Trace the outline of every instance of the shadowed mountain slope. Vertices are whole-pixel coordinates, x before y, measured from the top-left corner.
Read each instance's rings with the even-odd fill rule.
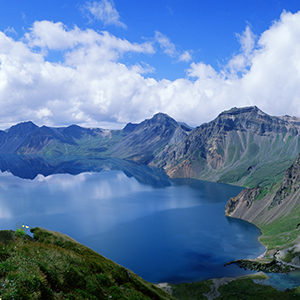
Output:
[[[74,125],[64,128],[54,128],[45,126],[39,127],[31,122],[26,122],[18,124],[5,131],[0,131],[0,153],[11,154],[28,154],[51,155],[73,155],[97,157],[112,157],[133,160],[145,164],[151,161],[159,150],[173,139],[174,143],[180,141],[192,130],[186,126],[180,125],[173,119],[165,114],[160,113],[155,115],[152,119],[146,120],[139,124],[133,124],[129,123],[123,130],[110,130],[94,128],[84,128]]]
[[[123,132],[129,133],[123,138],[112,148],[111,153],[112,156],[116,156],[122,158],[131,159],[146,164],[150,163],[161,150],[165,146],[173,141],[176,143],[186,137],[191,130],[187,127],[180,125],[172,118],[165,114],[160,113],[155,115],[152,119],[146,120],[137,125],[129,124],[123,129]]]

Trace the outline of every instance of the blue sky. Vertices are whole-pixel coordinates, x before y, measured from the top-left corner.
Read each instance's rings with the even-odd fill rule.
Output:
[[[0,17],[0,129],[22,121],[31,120],[39,125],[63,126],[75,123],[84,126],[120,128],[128,122],[140,122],[158,112],[164,112],[178,120],[195,126],[211,120],[221,112],[234,106],[256,105],[270,115],[300,115],[299,97],[300,91],[300,5],[298,1],[261,0],[227,1],[215,0],[207,1],[193,0],[187,1],[177,0],[143,1],[137,0],[63,1],[17,1],[1,5]]]

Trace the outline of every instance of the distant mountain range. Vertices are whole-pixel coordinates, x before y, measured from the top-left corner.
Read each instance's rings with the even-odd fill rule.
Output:
[[[89,157],[126,159],[142,164],[165,169],[170,178],[191,178],[228,183],[251,187],[259,185],[265,186],[281,180],[286,168],[290,166],[300,150],[300,118],[287,116],[279,117],[269,116],[253,105],[253,107],[237,108],[222,112],[217,118],[196,128],[191,128],[185,124],[179,123],[167,115],[159,112],[152,118],[137,124],[128,123],[122,130],[111,130],[95,128],[84,128],[74,125],[67,127],[56,128],[44,126],[39,127],[31,122],[20,123],[4,131],[0,131],[0,154],[9,154],[51,156],[71,155]]]

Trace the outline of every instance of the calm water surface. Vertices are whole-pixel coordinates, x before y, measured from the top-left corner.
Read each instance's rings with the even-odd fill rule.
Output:
[[[224,206],[229,198],[238,194],[242,188],[226,185],[192,180],[188,182],[179,181],[167,187],[159,188],[140,183],[135,179],[126,177],[120,170],[97,173],[83,173],[75,176],[63,174],[45,177],[40,175],[33,180],[20,179],[8,173],[0,173],[0,228],[14,230],[17,222],[23,222],[33,227],[37,226],[59,231],[68,235],[103,255],[132,270],[145,279],[154,283],[166,281],[172,283],[195,281],[216,277],[244,275],[245,271],[233,265],[224,267],[224,263],[238,258],[253,258],[264,252],[264,248],[258,241],[259,231],[255,226],[243,221],[224,217]]]

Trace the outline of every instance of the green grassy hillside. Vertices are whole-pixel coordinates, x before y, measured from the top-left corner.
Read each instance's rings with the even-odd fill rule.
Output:
[[[65,235],[39,228],[32,228],[33,237],[12,231],[0,231],[0,279],[1,283],[0,294],[0,299],[90,299],[158,299],[174,299],[166,292],[152,284],[147,282],[132,272],[102,256]]]

